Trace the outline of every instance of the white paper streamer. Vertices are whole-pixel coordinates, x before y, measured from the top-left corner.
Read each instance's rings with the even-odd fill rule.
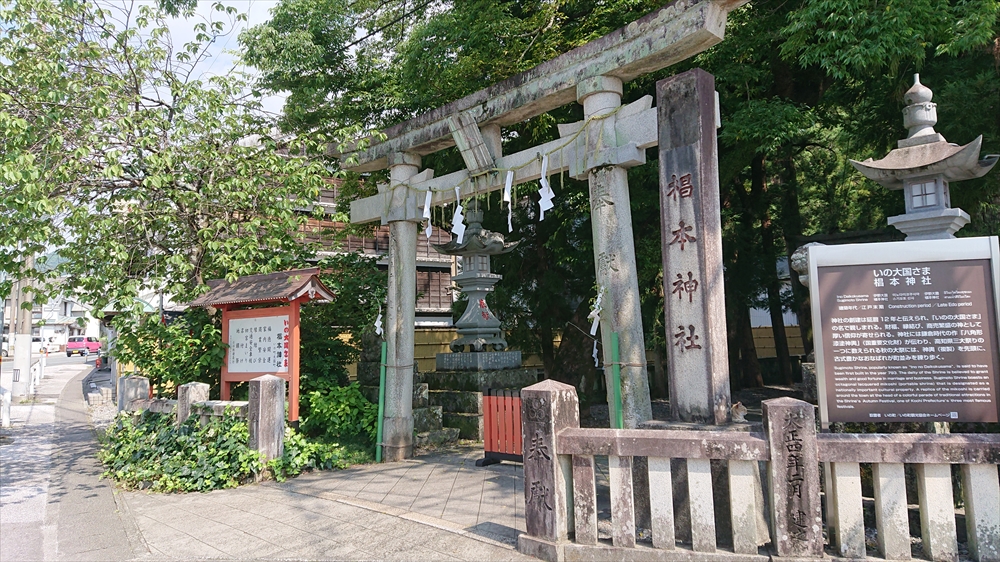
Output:
[[[592,320],[592,324],[590,334],[592,336],[596,335],[600,319],[600,315],[602,311],[602,303],[603,295],[605,291],[603,285],[599,290],[599,291],[589,314],[588,318]]]
[[[382,316],[381,310],[380,308],[374,325],[376,335],[380,336],[383,334],[384,330],[383,331]]]
[[[456,243],[461,244],[464,239],[464,233],[466,229],[464,222],[463,208],[460,202],[460,187],[455,187],[456,201],[456,206],[452,221],[453,227],[451,231],[456,237]]]
[[[595,338],[593,345],[593,356],[595,367],[599,367],[598,352],[598,348],[597,341]]]
[[[545,211],[552,209],[554,205],[552,202],[555,196],[554,191],[552,190],[547,178],[548,155],[544,155],[542,158],[540,183],[541,187],[539,191],[540,199],[539,203],[540,209],[540,216],[539,220],[544,220]]]
[[[508,204],[508,214],[507,218],[508,226],[508,233],[512,233],[512,185],[514,177],[514,171],[511,170],[507,172],[504,190],[503,193],[502,200]]]
[[[425,196],[423,212],[423,218],[427,221],[425,229],[425,235],[427,239],[430,239],[432,234],[431,215],[432,192],[429,188]]]

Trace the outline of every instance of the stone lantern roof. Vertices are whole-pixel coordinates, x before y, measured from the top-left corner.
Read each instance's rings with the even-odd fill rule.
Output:
[[[934,131],[933,125],[937,123],[936,104],[931,103],[932,91],[919,82],[919,75],[915,75],[914,84],[904,95],[904,100],[908,105],[903,109],[904,123],[909,132],[907,138],[898,141],[898,147],[880,160],[868,159],[862,162],[850,160],[851,164],[865,176],[890,189],[902,189],[907,178],[922,176],[942,175],[946,181],[958,181],[981,177],[990,171],[997,162],[1000,155],[989,155],[982,159],[979,158],[982,136],[963,146],[947,142],[941,134]]]

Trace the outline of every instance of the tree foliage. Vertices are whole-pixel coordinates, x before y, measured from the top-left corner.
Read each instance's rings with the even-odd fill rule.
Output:
[[[0,269],[15,277],[43,275],[36,271],[20,271],[25,256],[56,248],[64,260],[47,274],[64,276],[68,287],[99,309],[108,304],[129,309],[141,287],[168,291],[182,301],[201,292],[206,279],[280,270],[302,261],[309,251],[298,233],[307,216],[302,209],[315,198],[327,172],[319,160],[302,157],[324,138],[306,135],[278,138],[246,76],[238,72],[202,78],[200,65],[208,56],[207,46],[245,16],[218,4],[211,21],[195,24],[195,39],[186,45],[173,45],[163,12],[148,4],[126,4],[120,10],[101,3],[47,0],[20,0],[0,4],[0,123],[0,200],[5,211],[0,217]]]

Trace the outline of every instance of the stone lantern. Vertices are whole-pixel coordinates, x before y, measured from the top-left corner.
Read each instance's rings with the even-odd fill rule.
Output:
[[[453,240],[445,244],[435,244],[434,248],[442,254],[462,256],[462,272],[452,278],[458,286],[468,297],[468,306],[456,323],[459,338],[450,343],[451,354],[438,354],[438,369],[464,369],[473,367],[482,368],[487,362],[490,368],[520,368],[520,352],[506,352],[507,343],[500,327],[500,322],[489,309],[485,299],[502,276],[491,272],[491,256],[510,252],[518,243],[507,243],[502,235],[482,228],[483,213],[474,202],[466,216],[468,227],[461,243]],[[471,353],[463,353],[467,346]],[[484,353],[490,357],[478,357]]]
[[[969,222],[969,215],[961,209],[951,207],[949,182],[982,177],[992,169],[1000,156],[994,154],[979,159],[982,136],[963,146],[947,142],[943,136],[933,129],[937,121],[936,104],[932,103],[932,91],[920,83],[918,75],[914,75],[914,84],[904,95],[903,123],[908,130],[907,138],[898,141],[898,148],[876,162],[870,158],[863,162],[851,160],[851,164],[864,175],[891,190],[903,189],[905,200],[905,214],[888,218],[888,223],[907,235],[906,240],[954,239],[954,234]]]

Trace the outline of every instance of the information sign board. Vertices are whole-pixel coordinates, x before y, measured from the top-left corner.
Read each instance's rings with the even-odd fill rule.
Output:
[[[229,349],[228,360],[228,371],[232,373],[254,373],[272,371],[279,373],[287,373],[289,363],[289,342],[290,328],[288,315],[229,319],[228,340]]]
[[[1000,356],[997,327],[998,309],[998,262],[997,237],[810,247],[810,277],[821,421],[826,422],[998,422],[998,371]]]

